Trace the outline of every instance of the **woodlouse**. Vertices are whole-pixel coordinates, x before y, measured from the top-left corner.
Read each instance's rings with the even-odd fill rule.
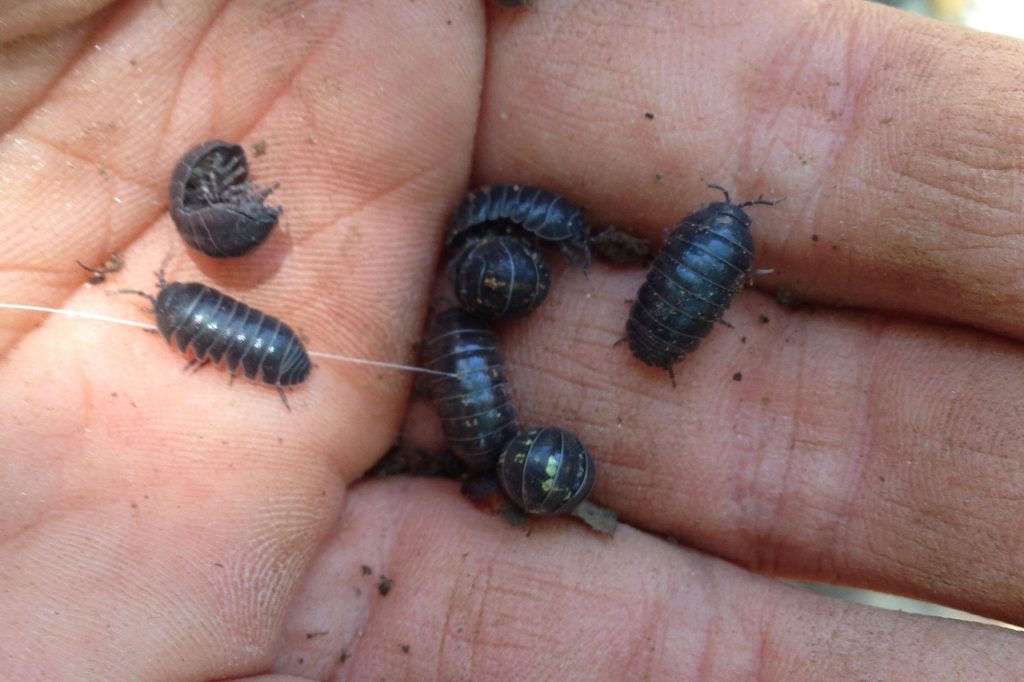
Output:
[[[495,337],[486,324],[458,308],[451,308],[436,314],[423,345],[424,366],[432,370],[454,373],[456,377],[430,377],[428,383],[432,400],[438,412],[450,448],[456,456],[474,470],[485,470],[493,468],[501,449],[518,431],[515,411],[511,401],[510,387],[504,375],[502,361]]]
[[[589,231],[582,210],[554,192],[530,186],[504,185],[477,189],[469,193],[455,211],[450,222],[448,244],[450,248],[457,248],[463,240],[474,232],[509,221],[540,241],[558,244],[573,262],[578,262],[571,249],[582,250],[584,271],[589,268],[590,252],[588,243]]]
[[[760,199],[736,205],[732,203],[726,190],[716,185],[708,185],[723,192],[726,201],[712,203],[685,217],[667,238],[660,252],[653,262],[632,306],[627,324],[627,338],[632,353],[647,365],[667,369],[674,382],[673,365],[696,349],[728,307],[733,296],[743,288],[753,263],[754,245],[750,230],[751,220],[743,208],[757,204],[773,205],[779,202]]]
[[[283,401],[288,405],[283,388],[299,384],[306,380],[313,366],[302,343],[294,331],[282,321],[247,305],[211,287],[196,282],[166,282],[162,270],[157,273],[159,292],[156,297],[141,291],[126,291],[146,297],[152,304],[159,333],[182,352],[194,356],[193,362],[219,364],[223,358],[233,377],[240,368],[245,377],[276,387]]]
[[[483,237],[470,237],[451,261],[449,273],[460,307],[484,319],[491,320],[520,318],[535,310],[546,299],[550,286],[550,271],[545,260],[533,246],[518,236],[510,234],[495,234],[487,233]]]
[[[585,500],[594,486],[596,467],[594,460],[582,443],[575,435],[561,428],[545,427],[532,429],[518,434],[509,441],[501,453],[498,463],[498,475],[503,488],[512,500],[527,512],[542,515],[558,515],[568,513]]]
[[[510,499],[520,508],[527,513],[547,516],[569,514],[581,519],[593,529],[606,534],[613,534],[617,526],[617,515],[613,510],[598,506],[587,499],[593,488],[596,477],[596,462],[578,437],[564,429],[555,427],[543,427],[526,431],[517,435],[509,441],[499,457],[497,474],[502,487]]]
[[[174,169],[169,189],[170,213],[179,233],[189,246],[211,257],[222,258],[241,256],[265,241],[277,222],[282,208],[268,206],[263,203],[276,186],[264,188],[248,183],[248,163],[242,146],[212,139],[189,150]]]

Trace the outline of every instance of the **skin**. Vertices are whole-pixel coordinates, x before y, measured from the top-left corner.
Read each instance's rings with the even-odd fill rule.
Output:
[[[595,227],[615,223],[652,238],[716,194],[703,183],[722,183],[737,199],[786,197],[779,207],[751,207],[759,267],[776,269],[737,296],[723,327],[676,370],[680,388],[615,346],[643,271],[595,263],[588,279],[556,257],[552,296],[533,317],[498,329],[524,424],[558,424],[578,434],[600,462],[595,501],[616,507],[624,522],[613,539],[600,538],[572,520],[543,520],[518,529],[462,500],[454,483],[406,478],[358,481],[403,430],[412,444],[436,444],[436,418],[410,398],[411,375],[323,361],[284,409],[275,391],[212,368],[183,376],[184,357],[138,329],[28,313],[0,313],[0,660],[6,679],[144,680],[458,679],[1014,679],[1024,667],[1020,635],[1000,628],[873,610],[792,589],[768,577],[842,583],[924,598],[1013,623],[1024,624],[1024,440],[1022,236],[1024,125],[1019,42],[926,21],[861,1],[727,0],[620,3],[538,1],[522,11],[464,2],[183,3],[56,3],[52,15],[27,16],[17,3],[0,3],[4,79],[0,83],[1,299],[149,320],[143,299],[107,295],[116,288],[155,289],[153,272],[170,251],[168,278],[206,282],[289,321],[316,349],[392,361],[412,361],[438,267],[446,218],[469,185],[528,180],[584,204]],[[266,245],[241,261],[217,262],[184,250],[165,211],[168,175],[184,149],[213,136],[267,147],[253,162],[254,182],[277,182],[283,221]],[[119,249],[126,267],[95,288],[74,261],[100,264]],[[797,311],[774,302],[777,286],[814,305]],[[385,598],[376,589],[384,575],[395,583]]]

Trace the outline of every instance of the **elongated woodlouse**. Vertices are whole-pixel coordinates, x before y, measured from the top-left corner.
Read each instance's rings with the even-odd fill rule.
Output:
[[[240,368],[245,377],[276,387],[284,403],[288,405],[283,388],[300,384],[308,377],[312,366],[308,354],[295,332],[285,323],[204,284],[192,282],[166,282],[162,270],[157,273],[159,292],[156,297],[141,291],[125,291],[146,297],[152,304],[158,330],[169,344],[173,342],[182,353],[194,355],[194,362],[219,364],[223,358],[233,377]]]
[[[248,163],[242,146],[212,139],[189,150],[174,169],[169,191],[170,213],[179,233],[189,246],[211,257],[224,258],[240,256],[252,250],[266,239],[277,222],[282,208],[267,206],[263,203],[276,186],[264,188],[248,183]]]
[[[583,268],[589,269],[590,253],[588,241],[589,230],[581,209],[562,197],[550,191],[530,186],[506,185],[481,188],[469,193],[453,214],[449,227],[448,246],[456,249],[465,238],[476,231],[509,221],[542,242],[557,243],[573,262],[578,262],[571,249],[580,249],[583,254]]]
[[[512,319],[525,316],[537,308],[547,296],[550,286],[550,271],[545,260],[533,246],[520,236],[503,232],[498,234],[489,231],[480,236],[469,237],[450,263],[449,273],[459,305],[468,312],[487,320]]]
[[[743,208],[757,204],[773,205],[779,202],[759,199],[736,205],[732,203],[726,190],[716,185],[708,185],[723,192],[726,201],[712,203],[685,217],[667,238],[660,252],[653,262],[632,306],[627,324],[627,338],[632,354],[648,365],[667,369],[674,382],[673,365],[696,349],[728,307],[733,296],[744,287],[754,260],[754,245],[750,230],[751,220]]]
[[[429,381],[430,395],[441,419],[442,427],[452,452],[472,469],[480,471],[492,469],[503,447],[518,431],[516,416],[496,339],[486,324],[458,308],[451,308],[436,314],[423,344],[423,364],[431,370],[454,373],[456,377],[431,377]]]

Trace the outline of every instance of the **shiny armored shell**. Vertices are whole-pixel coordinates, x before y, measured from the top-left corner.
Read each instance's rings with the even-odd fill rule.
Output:
[[[299,338],[287,324],[201,283],[164,282],[161,277],[160,291],[154,302],[156,324],[161,335],[183,353],[192,353],[197,361],[225,362],[229,371],[234,374],[240,369],[245,377],[280,388],[303,383],[310,373],[311,362]]]
[[[241,256],[265,241],[277,222],[281,209],[264,205],[264,201],[275,187],[263,188],[248,183],[248,165],[244,150],[241,146],[213,139],[195,147],[185,154],[174,170],[169,190],[170,212],[179,233],[188,245],[210,257],[221,258]]]
[[[568,513],[582,503],[590,493],[595,481],[596,463],[579,439],[571,433],[561,428],[548,427],[533,429],[519,434],[507,444],[498,461],[498,475],[502,486],[515,503],[529,513],[543,515],[559,515]]]
[[[776,202],[759,200],[738,205],[731,203],[726,192],[726,201],[712,203],[685,218],[670,234],[650,269],[634,300],[627,323],[627,337],[632,354],[648,365],[672,371],[672,366],[697,348],[729,306],[732,298],[745,284],[754,260],[754,243],[750,232],[751,220],[743,208],[756,203],[771,204]]]
[[[449,248],[458,248],[462,241],[477,231],[491,227],[496,223],[507,221],[513,223],[526,233],[544,242],[557,243],[571,260],[576,260],[569,249],[576,248],[583,252],[583,266],[585,270],[589,268],[590,254],[588,242],[589,232],[582,210],[555,193],[535,187],[514,185],[506,185],[481,188],[470,192],[455,211],[450,222],[448,241]]]
[[[431,377],[427,380],[431,397],[441,419],[442,427],[451,451],[473,470],[482,471],[493,469],[503,447],[518,431],[515,411],[512,405],[509,385],[504,375],[502,361],[495,337],[486,324],[458,308],[451,308],[436,315],[425,338],[422,351],[425,368],[452,373],[457,377]]]
[[[469,238],[452,260],[449,271],[456,297],[461,308],[483,319],[491,320],[520,318],[535,310],[546,299],[550,286],[550,271],[544,259],[533,246],[517,236],[489,234],[480,238]]]

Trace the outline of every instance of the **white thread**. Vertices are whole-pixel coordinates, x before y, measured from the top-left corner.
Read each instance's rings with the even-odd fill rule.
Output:
[[[7,309],[50,313],[59,314],[71,317],[107,322],[140,328],[153,331],[157,331],[157,327],[153,324],[137,322],[86,312],[27,305],[0,303],[0,309]]]
[[[0,303],[0,309],[16,310],[57,314],[77,318],[124,325],[153,331],[157,331],[157,327],[153,324],[138,322],[87,312],[20,304]],[[351,363],[393,369],[457,378],[456,374],[396,363],[371,360],[344,355],[313,351],[306,351],[311,356]]]

